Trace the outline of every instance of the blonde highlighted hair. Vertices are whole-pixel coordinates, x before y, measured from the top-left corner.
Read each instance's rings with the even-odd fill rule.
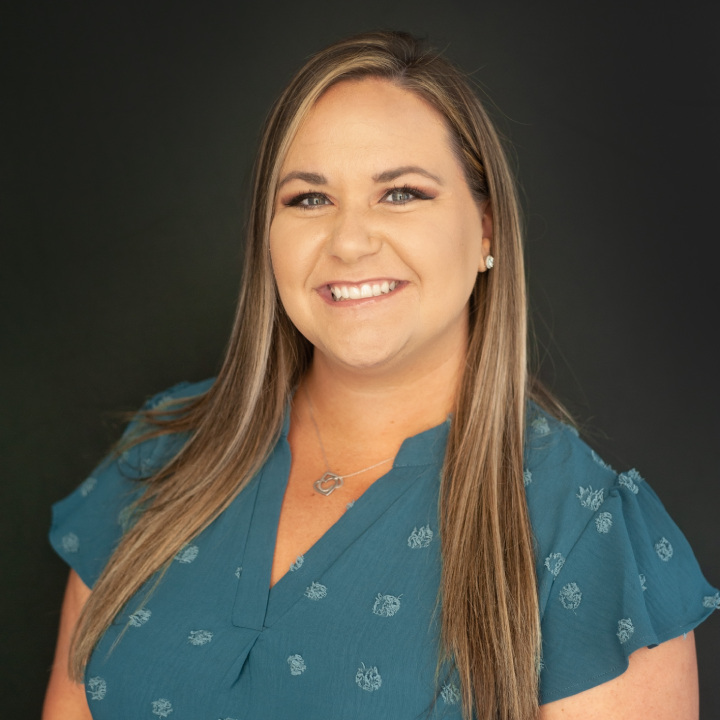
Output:
[[[96,585],[78,623],[71,652],[71,674],[78,680],[96,644],[111,622],[147,579],[163,569],[180,548],[218,516],[258,471],[277,440],[291,393],[309,366],[313,348],[291,323],[278,298],[269,257],[268,238],[279,171],[293,138],[310,108],[329,87],[341,81],[371,77],[387,80],[423,98],[443,116],[471,191],[479,203],[489,203],[493,218],[493,255],[498,259],[493,271],[479,274],[470,301],[470,329],[466,368],[461,381],[444,464],[439,510],[443,560],[440,599],[442,636],[440,661],[449,660],[459,672],[464,717],[526,720],[536,716],[540,634],[532,539],[523,486],[523,444],[525,407],[528,394],[526,296],[520,221],[513,179],[500,141],[482,105],[465,77],[448,61],[406,33],[378,32],[355,36],[332,45],[309,59],[273,106],[264,129],[255,166],[242,286],[232,335],[217,380],[205,394],[188,402],[178,413],[146,414],[150,435],[191,431],[191,438],[169,465],[147,481],[138,520],[123,538]]]

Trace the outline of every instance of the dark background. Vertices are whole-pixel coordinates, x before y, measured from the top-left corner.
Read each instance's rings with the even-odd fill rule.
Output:
[[[492,99],[498,125],[511,141],[525,208],[531,299],[543,374],[582,422],[593,445],[617,468],[637,467],[652,483],[689,539],[711,583],[720,584],[718,529],[720,423],[717,418],[718,240],[720,69],[718,18],[711,2],[462,2],[443,0],[285,3],[161,2],[31,2],[4,5],[0,19],[2,155],[0,289],[2,296],[2,498],[2,712],[5,717],[36,717],[47,680],[66,569],[45,544],[51,505],[85,477],[120,431],[116,411],[135,409],[148,396],[182,379],[195,380],[215,374],[229,330],[240,272],[240,250],[251,159],[262,120],[273,98],[309,53],[350,32],[386,27],[424,34],[469,72]],[[720,623],[715,616],[698,631],[704,719],[720,717],[719,663]]]

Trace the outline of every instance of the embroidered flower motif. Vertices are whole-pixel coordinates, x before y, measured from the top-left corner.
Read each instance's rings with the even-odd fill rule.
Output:
[[[523,472],[523,483],[526,488],[532,481],[532,473],[530,470],[526,469]]]
[[[565,558],[562,554],[558,552],[559,553],[552,553],[545,559],[544,564],[547,569],[552,575],[556,577],[559,573],[563,566],[565,562]]]
[[[164,698],[161,698],[155,701],[152,701],[152,712],[159,717],[165,718],[169,716],[173,711],[170,701]]]
[[[379,593],[376,598],[371,612],[382,617],[391,617],[395,615],[400,608],[400,596],[384,595]]]
[[[313,582],[310,586],[306,588],[304,595],[311,600],[319,600],[325,598],[327,595],[327,588],[322,584],[317,582]]]
[[[152,473],[154,468],[154,464],[151,457],[147,457],[141,459],[139,466],[140,472],[143,477],[149,477]]]
[[[306,669],[306,665],[301,655],[295,654],[287,658],[287,662],[289,666],[291,675],[296,676],[301,675]]]
[[[629,618],[625,618],[618,621],[618,629],[617,636],[621,644],[625,643],[631,638],[634,633],[635,629],[631,619]]]
[[[65,535],[61,538],[61,545],[64,551],[70,553],[74,553],[78,551],[79,547],[79,540],[78,536],[74,533],[70,532]]]
[[[106,681],[101,677],[97,676],[89,679],[86,685],[86,691],[91,700],[101,700],[105,697],[107,690],[107,686]]]
[[[672,546],[670,542],[663,536],[654,546],[656,552],[658,556],[662,561],[667,562],[672,558],[674,551]]]
[[[647,590],[646,581],[646,576],[643,574],[639,574],[638,577],[642,591],[644,592]]]
[[[302,555],[297,556],[296,560],[292,563],[291,563],[289,567],[290,571],[295,571],[299,570],[302,566],[304,562],[304,555],[300,554]]]
[[[546,435],[550,433],[550,428],[548,422],[546,418],[542,416],[537,416],[531,421],[531,426],[535,434],[542,436]]]
[[[415,527],[409,537],[407,542],[409,547],[413,549],[418,549],[428,547],[433,538],[433,532],[429,525],[419,528]]]
[[[128,621],[129,625],[136,627],[140,627],[146,623],[150,618],[152,614],[151,610],[146,608],[142,608],[133,613],[129,616]]]
[[[362,689],[369,692],[372,692],[380,688],[382,683],[382,679],[376,666],[366,668],[363,662],[357,671],[355,679],[357,685]]]
[[[206,630],[194,630],[189,633],[188,640],[193,646],[200,646],[204,645],[208,643],[212,640],[213,636],[213,632]]]
[[[131,526],[133,521],[133,517],[135,512],[135,508],[131,505],[127,505],[120,509],[117,516],[117,521],[118,525],[122,528],[123,532],[127,531]]]
[[[720,592],[716,592],[713,596],[705,596],[703,599],[703,606],[706,608],[712,608],[720,611]]]
[[[570,610],[575,610],[580,605],[582,598],[582,593],[576,583],[572,582],[565,585],[560,591],[559,598],[564,608]]]
[[[155,396],[148,401],[147,402],[144,407],[145,410],[156,410],[160,408],[168,403],[172,400],[172,395],[168,393],[162,393]],[[176,386],[170,389],[174,390]]]
[[[575,496],[579,499],[582,506],[591,510],[594,512],[597,511],[603,502],[604,498],[604,493],[603,489],[593,491],[592,486],[588,486],[587,488],[579,487],[579,493]]]
[[[614,472],[612,467],[607,463],[593,450],[591,450],[591,454],[594,461],[600,466],[607,470]]]
[[[197,557],[199,553],[199,549],[197,545],[185,545],[176,555],[174,559],[182,564],[188,564],[193,562]]]
[[[634,494],[638,494],[639,490],[637,483],[642,481],[642,478],[636,469],[632,469],[624,473],[623,473],[618,476],[618,484],[625,487]]]
[[[234,574],[237,579],[240,579],[242,572],[242,567],[238,566],[236,569]]]
[[[461,698],[459,690],[455,684],[451,683],[445,683],[442,688],[440,694],[444,702],[449,705],[455,705],[460,702]]]
[[[613,525],[612,514],[609,512],[603,512],[599,513],[595,520],[595,523],[597,531],[602,534],[608,534]]]
[[[79,487],[80,494],[84,497],[88,496],[96,486],[97,482],[96,478],[91,476],[86,479]]]

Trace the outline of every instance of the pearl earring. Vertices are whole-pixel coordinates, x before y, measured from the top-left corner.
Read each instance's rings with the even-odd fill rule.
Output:
[[[485,259],[485,263],[486,267],[488,270],[493,268],[494,264],[494,259],[492,255],[488,255]]]

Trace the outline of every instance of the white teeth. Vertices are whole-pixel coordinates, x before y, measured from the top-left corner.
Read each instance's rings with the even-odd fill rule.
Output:
[[[384,280],[382,283],[368,284],[363,284],[359,287],[355,285],[347,286],[330,286],[331,293],[334,300],[339,301],[349,299],[362,299],[375,297],[392,292],[399,284],[395,281],[389,282]]]

